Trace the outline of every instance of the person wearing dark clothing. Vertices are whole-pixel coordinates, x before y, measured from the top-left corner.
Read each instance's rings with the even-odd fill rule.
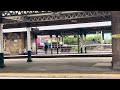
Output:
[[[48,46],[45,42],[45,44],[44,48],[45,54],[47,54]]]
[[[95,39],[93,37],[92,44],[96,43],[95,42]]]
[[[94,37],[92,41],[95,42],[95,41]]]

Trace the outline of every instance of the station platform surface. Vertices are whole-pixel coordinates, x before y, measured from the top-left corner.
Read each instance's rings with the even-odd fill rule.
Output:
[[[90,79],[88,78],[107,79],[120,79],[120,70],[117,70],[113,69],[111,65],[112,57],[80,57],[75,57],[67,58],[69,57],[64,57],[62,58],[34,58],[33,57],[32,62],[27,62],[27,60],[26,58],[12,59],[5,59],[5,68],[0,68],[0,78],[35,78],[83,78],[83,79],[85,78]]]

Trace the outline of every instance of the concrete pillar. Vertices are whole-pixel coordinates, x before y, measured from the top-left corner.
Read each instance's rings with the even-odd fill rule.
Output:
[[[84,35],[80,34],[80,40],[81,44],[80,42],[81,46],[80,44],[81,48],[81,53],[83,53],[83,36]]]
[[[79,49],[80,45],[80,35],[78,35],[78,53],[80,53],[80,47]]]
[[[37,45],[37,36],[36,34],[35,38],[36,50],[36,55],[37,53],[37,48],[38,50]]]
[[[56,35],[57,43],[57,55],[58,53],[58,35]]]
[[[0,11],[0,68],[4,68],[5,67],[4,63],[4,59],[3,46],[3,28],[2,17],[2,13]]]
[[[103,43],[103,37],[104,35],[102,31],[101,32],[101,48],[102,50],[104,46],[102,45]]]
[[[98,51],[98,33],[100,32],[96,31],[96,44],[97,44],[96,48]]]
[[[0,24],[0,53],[3,53],[3,24]]]
[[[51,41],[51,54],[53,54],[52,45],[52,35],[50,35]]]
[[[102,32],[102,38],[103,40],[104,41],[104,32]],[[103,42],[103,44],[105,43]]]
[[[64,45],[64,35],[62,35],[62,45]]]
[[[30,23],[27,23],[27,41],[28,53],[28,58],[27,62],[32,62],[31,55],[32,51],[31,53],[31,27]]]
[[[2,14],[0,14],[0,68],[4,68],[5,67],[4,63],[4,59],[3,46],[3,29],[2,18]]]
[[[61,40],[62,42],[61,38],[62,39],[60,34],[59,39],[59,45],[60,49],[59,47],[60,54],[61,52]]]
[[[84,34],[85,40],[84,45],[85,43],[85,53],[87,53],[86,42],[86,34]]]
[[[112,59],[112,63],[113,69],[120,69],[120,11],[111,11],[112,17],[112,23],[111,21],[112,25],[112,56],[113,54]]]

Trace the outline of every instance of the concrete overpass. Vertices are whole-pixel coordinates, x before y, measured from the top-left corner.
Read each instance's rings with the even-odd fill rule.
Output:
[[[63,24],[70,24],[90,22],[94,22],[107,21],[111,20],[112,22],[112,33],[113,37],[112,44],[113,55],[112,62],[111,62],[114,69],[120,69],[120,46],[120,32],[119,28],[120,20],[120,11],[60,11],[56,12],[48,11],[45,12],[41,11],[0,11],[0,67],[4,68],[2,67],[6,66],[4,64],[3,44],[3,33],[2,29],[5,28],[14,28],[27,27],[27,32],[28,38],[27,36],[28,44],[28,62],[32,62],[31,55],[31,48],[30,41],[31,43],[30,36],[31,27],[44,26],[50,25]],[[81,32],[78,33],[81,34]],[[3,25],[4,23],[4,27]]]

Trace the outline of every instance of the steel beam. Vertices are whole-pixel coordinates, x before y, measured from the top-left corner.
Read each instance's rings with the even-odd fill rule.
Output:
[[[38,11],[36,14],[34,11],[32,16],[29,14],[32,14],[32,12],[27,12],[26,10],[26,13],[21,11],[21,13],[22,14],[17,14],[20,13],[20,12],[14,11],[12,12],[8,11],[7,14],[3,14],[3,15],[5,19],[3,22],[6,24],[10,23],[25,22],[42,22],[51,21],[66,20],[78,19],[83,18],[99,17],[104,17],[106,20],[106,17],[111,15],[110,11],[72,11],[74,12],[70,11],[72,12],[68,11],[63,11],[59,13],[55,14],[54,13],[50,13],[42,14],[42,13]],[[74,20],[71,22],[75,22],[75,20]]]
[[[48,13],[52,11],[3,11],[2,14],[3,17],[14,16],[18,16],[31,15],[39,14]]]

